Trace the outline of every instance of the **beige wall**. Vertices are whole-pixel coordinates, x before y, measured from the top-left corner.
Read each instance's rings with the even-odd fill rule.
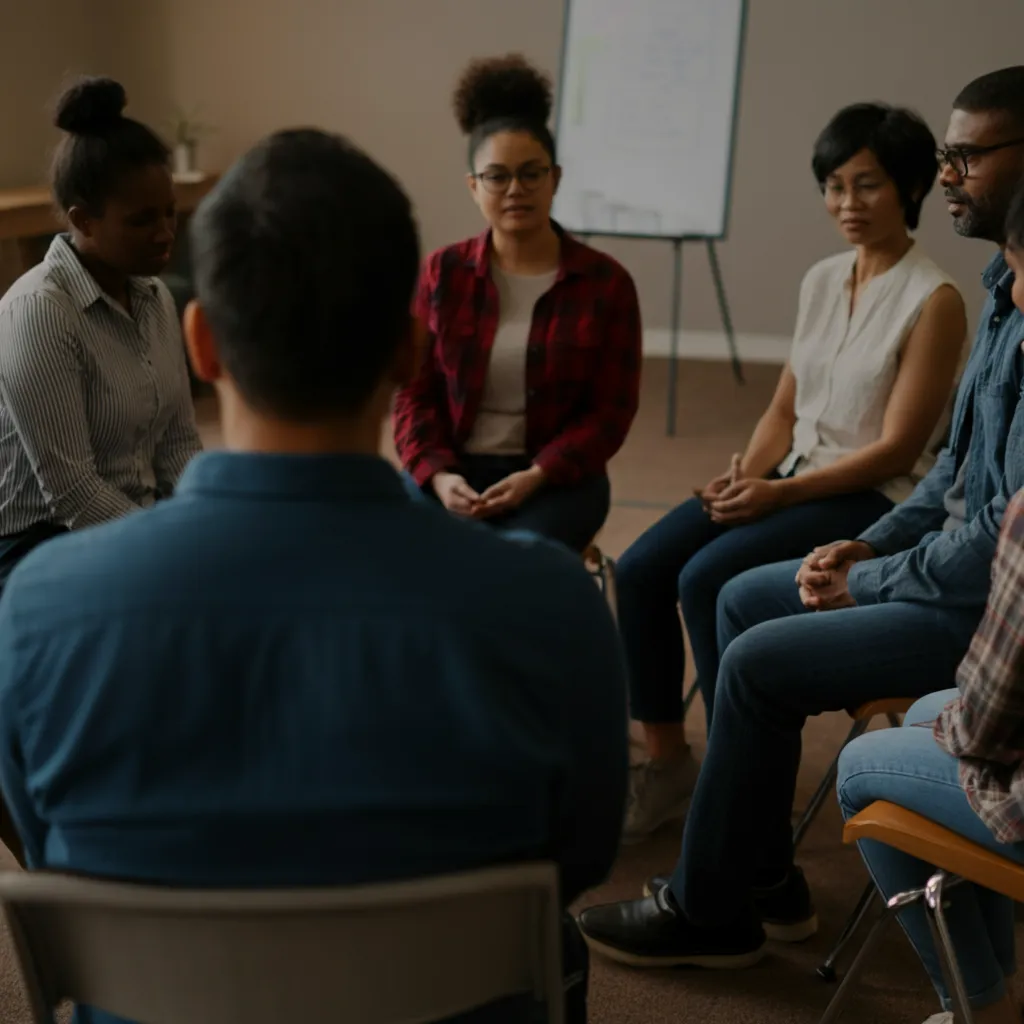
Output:
[[[267,130],[303,122],[347,132],[397,173],[416,200],[425,244],[431,247],[477,230],[477,216],[463,185],[464,147],[448,110],[453,77],[470,57],[518,49],[555,72],[560,48],[562,0],[133,0],[92,0],[90,7],[105,23],[88,51],[82,11],[89,0],[4,0],[27,12],[15,17],[21,73],[32,85],[31,104],[21,90],[0,89],[0,109],[17,118],[13,135],[4,123],[4,139],[19,138],[17,153],[0,158],[0,176],[32,175],[49,135],[34,111],[61,73],[91,53],[127,83],[137,113],[162,125],[173,104],[201,104],[206,119],[220,126],[201,154],[210,167],[222,166]],[[750,0],[731,231],[720,251],[738,330],[749,333],[785,336],[791,329],[798,281],[808,264],[838,246],[808,170],[811,141],[828,117],[845,102],[878,98],[917,107],[941,136],[951,99],[960,86],[979,73],[1023,59],[1024,5],[1018,0],[991,0],[971,5],[955,0]],[[668,244],[603,241],[637,277],[647,321],[657,327],[668,320],[671,256]],[[982,244],[955,239],[941,203],[934,196],[926,207],[921,239],[933,256],[965,285],[975,311],[978,303],[977,273],[989,253]],[[704,255],[698,248],[687,255],[684,322],[692,328],[716,328],[717,315]],[[0,86],[12,72],[0,62]]]
[[[0,0],[0,187],[13,187],[39,182],[45,173],[49,152],[58,134],[51,126],[53,99],[59,94],[62,82],[72,76],[88,71],[97,62],[99,41],[98,24],[90,11],[103,6],[104,0],[12,0]]]

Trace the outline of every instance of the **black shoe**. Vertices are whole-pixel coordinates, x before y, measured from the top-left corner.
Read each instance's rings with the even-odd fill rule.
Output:
[[[580,930],[590,948],[616,961],[635,967],[693,966],[722,969],[732,969],[753,966],[764,954],[765,934],[759,926],[722,930],[701,929],[689,922],[677,907],[669,889],[664,887],[655,894],[642,899],[597,906],[584,911],[578,918]]]
[[[771,888],[754,890],[754,903],[768,939],[791,943],[802,942],[817,934],[818,922],[809,891],[802,869],[794,866],[784,881]],[[668,886],[668,876],[655,876],[645,883],[643,890],[644,896],[649,896]]]

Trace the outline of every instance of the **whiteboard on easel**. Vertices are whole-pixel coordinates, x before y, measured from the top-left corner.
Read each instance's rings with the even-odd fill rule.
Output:
[[[568,0],[556,126],[563,180],[555,200],[554,217],[575,233],[623,235],[661,238],[724,237],[728,218],[732,158],[745,20],[745,0]]]

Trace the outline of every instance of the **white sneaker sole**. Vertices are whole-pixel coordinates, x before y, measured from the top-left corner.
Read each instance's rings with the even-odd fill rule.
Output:
[[[584,934],[584,938],[589,948],[611,960],[636,968],[660,968],[690,966],[708,969],[731,970],[747,968],[756,965],[765,955],[765,945],[754,951],[740,954],[725,954],[657,956],[630,953],[593,939]]]
[[[816,935],[818,931],[818,916],[814,914],[809,918],[803,921],[787,924],[762,921],[762,926],[768,939],[779,942],[794,944],[804,942]],[[642,892],[645,897],[649,897],[653,895],[648,884],[645,881]]]

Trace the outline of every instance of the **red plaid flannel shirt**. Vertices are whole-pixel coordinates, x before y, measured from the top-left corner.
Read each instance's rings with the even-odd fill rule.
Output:
[[[641,319],[634,283],[626,270],[612,258],[579,242],[558,228],[562,240],[560,267],[554,286],[537,302],[528,341],[526,360],[526,453],[554,484],[568,484],[604,471],[607,463],[623,443],[638,407],[641,361]],[[403,465],[421,486],[440,470],[456,470],[479,408],[499,318],[499,296],[490,273],[490,232],[432,253],[422,271],[414,311],[429,334],[426,357],[417,378],[397,395],[394,410],[395,443]]]
[[[957,675],[960,696],[943,710],[935,725],[935,737],[942,748],[960,759],[960,782],[972,807],[1001,843],[1024,841],[1024,491],[1019,492],[1007,507],[992,571],[992,580],[986,611]]]

